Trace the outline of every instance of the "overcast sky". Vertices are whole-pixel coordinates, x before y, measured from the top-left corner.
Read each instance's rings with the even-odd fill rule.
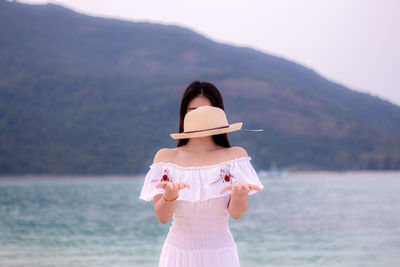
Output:
[[[26,3],[56,3],[86,14],[136,21],[146,21],[184,26],[217,41],[242,46],[247,46],[294,61],[313,69],[326,78],[344,85],[352,89],[376,95],[400,106],[400,49],[400,1],[396,0],[204,0],[200,1],[190,0],[59,0],[50,1],[30,0],[20,0]]]

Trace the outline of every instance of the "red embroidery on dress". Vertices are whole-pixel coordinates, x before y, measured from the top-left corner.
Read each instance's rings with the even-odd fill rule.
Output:
[[[229,182],[230,180],[230,176],[229,175],[225,175],[224,180],[226,181],[224,182]]]
[[[168,170],[164,170],[164,174],[161,179],[162,182],[167,182],[172,181],[172,179],[171,181],[168,175],[169,174]]]
[[[209,184],[212,185],[213,185],[218,183],[222,181],[224,183],[232,183],[232,181],[233,175],[229,173],[229,171],[228,170],[220,169],[220,173],[219,178]]]
[[[160,177],[157,177],[150,180],[151,183],[156,183],[161,181],[162,182],[172,182],[172,180],[169,176],[169,172],[168,170],[164,170],[164,174]]]

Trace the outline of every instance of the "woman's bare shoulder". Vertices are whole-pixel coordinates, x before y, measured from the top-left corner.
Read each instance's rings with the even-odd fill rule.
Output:
[[[236,147],[232,147],[228,148],[229,155],[231,159],[234,159],[244,157],[248,157],[248,153],[247,152],[244,148],[237,146]]]
[[[177,151],[176,148],[162,148],[155,154],[154,158],[153,163],[164,162],[169,162],[171,158],[174,158],[176,154]]]

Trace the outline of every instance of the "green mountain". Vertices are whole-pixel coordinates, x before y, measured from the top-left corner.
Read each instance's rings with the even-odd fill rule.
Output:
[[[244,128],[264,128],[263,132],[255,133],[243,131],[230,134],[231,143],[247,148],[257,169],[268,168],[272,162],[286,168],[343,170],[352,169],[400,169],[400,107],[378,98],[354,91],[325,79],[312,70],[287,60],[244,47],[237,47],[215,42],[185,28],[148,23],[138,23],[86,16],[56,5],[30,5],[0,0],[0,174],[42,173],[101,174],[111,173],[126,174],[145,172],[158,148],[176,146],[169,133],[177,131],[180,98],[187,85],[194,80],[212,81],[223,93],[228,117],[231,122],[244,121]]]

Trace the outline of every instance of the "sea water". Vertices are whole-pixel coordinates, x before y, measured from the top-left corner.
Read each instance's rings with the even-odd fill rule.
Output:
[[[249,208],[245,216],[238,220],[230,219],[230,227],[238,247],[242,267],[272,266],[400,266],[400,173],[367,172],[363,173],[303,173],[293,174],[286,178],[262,179],[265,189],[249,198]],[[111,176],[87,177],[24,176],[24,177],[0,177],[0,266],[97,266],[157,266],[159,255],[170,224],[160,224],[154,216],[152,204],[138,199],[144,177]]]

